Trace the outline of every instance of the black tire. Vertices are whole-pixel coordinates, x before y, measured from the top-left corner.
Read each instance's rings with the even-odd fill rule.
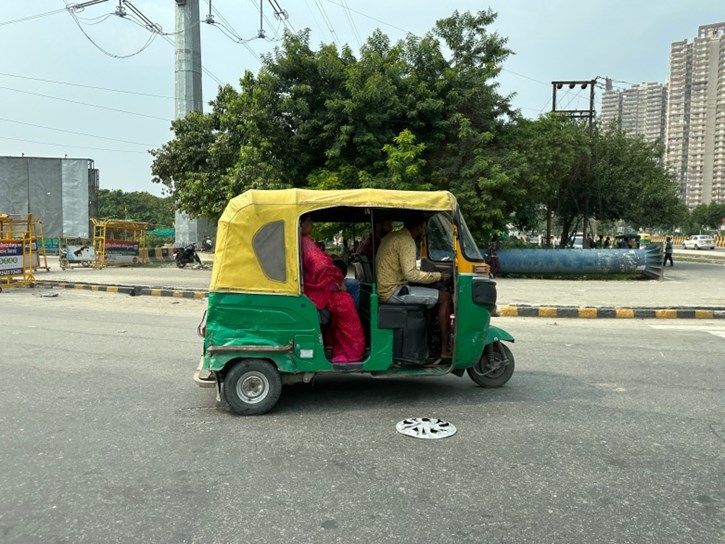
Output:
[[[509,381],[514,371],[515,364],[514,357],[510,349],[502,343],[497,343],[500,345],[491,344],[486,347],[480,361],[475,365],[467,369],[469,377],[481,387],[490,388],[500,387]]]
[[[187,263],[183,260],[179,258],[176,258],[175,262],[176,262],[177,267],[181,269],[185,268],[186,264]]]
[[[81,266],[84,268],[89,268],[91,265],[90,261],[81,261]]]
[[[227,372],[223,384],[223,395],[233,412],[240,415],[260,415],[268,412],[274,407],[280,396],[282,388],[281,378],[278,371],[274,365],[267,361],[256,359],[246,359],[238,362]]]

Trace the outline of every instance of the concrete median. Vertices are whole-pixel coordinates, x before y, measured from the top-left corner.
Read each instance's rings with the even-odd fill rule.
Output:
[[[571,279],[497,278],[498,310],[500,316],[593,319],[718,319],[725,318],[725,266],[683,262],[676,255],[674,267],[666,267],[663,280],[632,280],[628,281]],[[192,268],[178,269],[172,263],[159,267],[110,267],[98,270],[77,268],[70,270],[59,270],[58,264],[49,258],[50,271],[40,270],[35,273],[37,285],[50,288],[100,291],[138,296],[157,296],[196,299],[206,298],[211,276],[211,268]],[[725,264],[725,251],[706,252]]]

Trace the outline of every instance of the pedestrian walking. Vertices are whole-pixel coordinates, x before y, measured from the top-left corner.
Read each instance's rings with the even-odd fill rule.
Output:
[[[665,243],[664,250],[664,259],[663,268],[669,260],[671,268],[673,265],[673,261],[672,257],[673,253],[673,249],[672,238],[668,236]]]

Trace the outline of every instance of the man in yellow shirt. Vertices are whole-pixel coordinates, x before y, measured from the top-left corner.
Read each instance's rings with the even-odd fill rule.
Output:
[[[424,272],[417,269],[416,262],[416,241],[419,241],[425,229],[425,217],[422,214],[408,217],[404,223],[404,228],[398,231],[391,232],[382,239],[376,258],[376,271],[377,287],[381,302],[392,304],[424,304],[430,309],[438,305],[438,313],[441,335],[442,357],[450,357],[449,336],[450,331],[449,318],[452,307],[451,295],[447,289],[437,289],[413,284],[429,284],[450,279],[450,274],[443,274],[439,272]]]

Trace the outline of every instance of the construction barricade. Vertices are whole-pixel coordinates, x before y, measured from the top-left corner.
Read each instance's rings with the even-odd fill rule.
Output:
[[[34,270],[41,267],[41,257],[43,260],[45,269],[49,270],[41,224],[33,218],[32,214],[20,215],[0,214],[0,291],[2,287],[15,286],[34,286],[36,282],[34,274]]]

